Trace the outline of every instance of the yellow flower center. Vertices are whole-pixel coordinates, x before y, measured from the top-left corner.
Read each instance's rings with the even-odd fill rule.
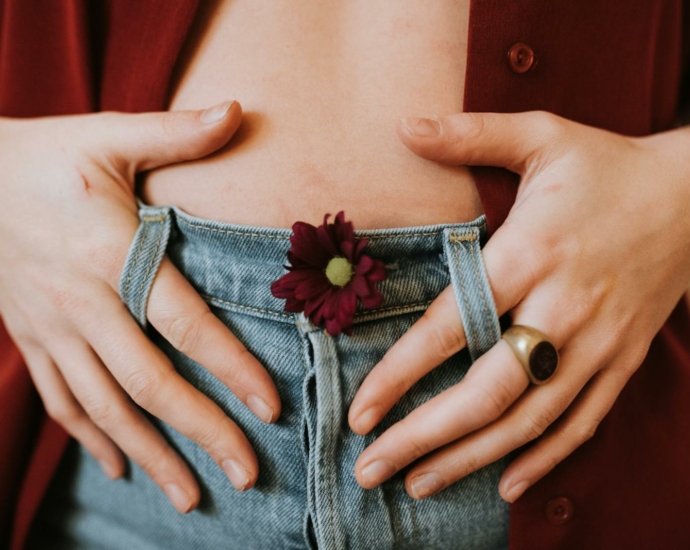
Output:
[[[328,279],[333,285],[343,287],[352,279],[353,271],[353,267],[347,259],[343,257],[337,256],[331,259],[328,264],[325,271]]]

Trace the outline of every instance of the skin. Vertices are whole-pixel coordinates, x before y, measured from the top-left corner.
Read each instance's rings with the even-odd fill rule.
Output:
[[[135,405],[160,418],[204,448],[226,472],[239,491],[253,487],[258,475],[257,457],[243,432],[214,402],[181,377],[161,350],[152,344],[125,307],[118,293],[121,270],[139,222],[133,188],[134,176],[139,171],[205,156],[227,143],[240,124],[242,113],[238,103],[224,103],[208,112],[194,111],[136,114],[109,113],[29,119],[0,118],[0,155],[5,213],[0,221],[0,309],[5,326],[20,350],[49,415],[86,447],[112,479],[123,475],[127,454],[164,490],[178,511],[187,512],[199,503],[200,487],[186,464]],[[175,347],[205,367],[232,391],[265,422],[274,422],[280,414],[281,404],[277,390],[267,371],[230,332],[166,257],[154,282],[147,310],[148,321]],[[255,395],[267,402],[267,408],[256,407]],[[231,468],[225,460],[235,460],[239,467]]]
[[[340,2],[202,1],[201,13],[185,43],[170,90],[169,110],[199,108],[232,98],[242,102],[243,122],[230,143],[209,157],[153,170],[143,175],[140,195],[147,204],[160,205],[175,204],[188,213],[204,218],[253,225],[290,228],[297,219],[319,226],[325,213],[343,210],[359,229],[408,226],[469,221],[483,212],[472,176],[466,167],[430,163],[408,152],[393,131],[398,117],[462,112],[465,77],[469,0],[454,0],[374,2],[367,0]]]
[[[400,139],[414,154],[437,163],[502,166],[522,176],[516,201],[507,219],[484,246],[483,257],[499,315],[511,309],[513,323],[532,326],[549,335],[561,355],[559,369],[544,386],[534,386],[503,339],[474,363],[461,383],[437,395],[392,426],[359,455],[354,471],[360,485],[371,489],[415,460],[405,479],[407,492],[416,499],[431,495],[532,440],[539,439],[508,466],[499,483],[500,496],[511,503],[593,435],[630,377],[640,367],[652,340],[683,295],[690,277],[690,130],[682,128],[641,138],[632,138],[579,124],[542,111],[514,114],[464,113],[431,119],[441,132],[434,136],[414,136],[407,128],[428,128],[428,124],[399,123],[397,130]],[[366,435],[417,380],[467,344],[451,286],[441,293],[416,324],[396,342],[363,381],[349,409],[349,425],[357,434]],[[382,466],[366,469],[380,459]]]
[[[188,467],[136,408],[137,404],[197,442],[222,466],[227,457],[238,460],[247,479],[227,469],[236,488],[251,489],[260,473],[255,455],[245,436],[210,400],[179,377],[165,356],[147,340],[117,295],[120,271],[138,223],[133,187],[134,175],[142,171],[140,195],[148,204],[175,204],[196,216],[239,223],[289,228],[296,219],[321,224],[324,212],[344,209],[359,229],[470,221],[482,210],[467,164],[495,164],[513,169],[524,176],[519,199],[508,221],[486,245],[485,260],[500,312],[515,307],[524,320],[550,334],[564,355],[559,373],[545,388],[533,390],[503,342],[481,359],[455,391],[465,395],[466,412],[457,408],[463,400],[438,396],[387,432],[363,453],[357,464],[356,477],[367,488],[381,482],[364,479],[362,467],[377,456],[387,458],[398,468],[420,457],[407,479],[425,471],[439,471],[446,485],[545,431],[572,402],[564,430],[553,429],[506,471],[501,487],[503,496],[518,480],[534,481],[590,434],[634,369],[677,297],[679,280],[687,281],[684,166],[687,134],[632,140],[544,115],[448,115],[441,139],[414,138],[395,125],[398,117],[459,112],[463,104],[469,1],[288,3],[204,1],[172,85],[170,113],[114,114],[15,120],[0,118],[0,162],[6,215],[0,219],[0,311],[50,415],[97,458],[112,479],[123,475],[126,455],[139,464],[169,496],[178,511],[187,512],[198,506],[200,490]],[[251,394],[262,397],[272,411],[263,420],[273,422],[280,416],[280,398],[267,372],[215,317],[167,258],[154,282],[147,313],[150,322],[171,344],[211,371],[260,416]],[[351,427],[365,434],[419,377],[465,345],[452,292],[447,289],[365,380],[350,410]],[[230,97],[243,97],[244,112],[236,102],[220,121],[203,124],[197,110]],[[437,413],[439,430],[426,434],[418,428]],[[354,421],[370,405],[378,408],[362,427]],[[659,227],[673,228],[675,239],[662,238]]]
[[[440,136],[413,136],[402,122],[397,125],[398,139],[420,158],[441,164],[503,166],[522,176],[517,200],[508,218],[484,247],[484,260],[499,314],[513,309],[513,322],[533,326],[550,335],[561,354],[561,367],[545,386],[532,387],[509,347],[502,340],[474,364],[462,382],[425,403],[378,438],[357,460],[355,474],[360,485],[371,489],[416,459],[406,478],[407,490],[414,499],[429,496],[415,491],[415,477],[435,472],[441,479],[431,487],[435,492],[534,439],[540,439],[506,469],[498,489],[511,502],[590,437],[646,354],[651,341],[683,294],[690,274],[689,149],[690,131],[680,129],[642,138],[631,138],[578,124],[545,112],[514,114],[464,113],[438,118]],[[140,406],[201,445],[222,468],[226,459],[238,460],[244,479],[228,468],[229,477],[240,491],[253,487],[258,475],[257,457],[242,431],[210,400],[178,375],[164,354],[147,339],[118,296],[120,273],[138,222],[132,183],[137,172],[206,156],[226,144],[240,124],[242,113],[237,102],[202,111],[131,114],[110,113],[30,119],[0,118],[0,154],[7,211],[0,221],[0,310],[8,330],[21,351],[49,415],[90,451],[113,480],[123,474],[126,454],[146,471],[182,513],[198,506],[200,489],[188,467],[134,405]],[[254,411],[251,395],[261,396],[272,411],[261,419],[272,423],[280,414],[280,397],[267,372],[215,316],[166,257],[155,280],[147,312],[148,320],[171,344],[213,372]],[[450,286],[434,301],[422,317],[387,353],[364,380],[348,412],[352,431],[365,435],[419,378],[465,346],[463,330]],[[390,471],[371,478],[364,468],[378,458],[390,462]]]

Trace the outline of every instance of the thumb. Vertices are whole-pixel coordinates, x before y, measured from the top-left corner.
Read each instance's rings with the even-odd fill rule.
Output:
[[[533,157],[540,152],[550,143],[558,141],[565,119],[544,111],[531,111],[520,113],[487,113],[469,112],[428,119],[400,118],[397,128],[398,136],[412,152],[426,159],[448,164],[504,167],[514,172],[522,174]]]
[[[99,113],[99,123],[103,125],[104,148],[109,154],[109,158],[113,159],[131,174],[174,163],[201,158],[217,150],[228,142],[241,123],[242,111],[239,103],[235,101],[226,101],[208,109],[142,113],[132,114],[115,112]]]

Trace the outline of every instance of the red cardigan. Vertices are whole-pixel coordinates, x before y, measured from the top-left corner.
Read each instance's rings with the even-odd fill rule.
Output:
[[[472,0],[464,110],[505,112],[544,109],[581,122],[630,135],[646,135],[673,127],[679,110],[684,67],[688,66],[682,31],[690,19],[682,10],[682,0],[504,0]],[[655,339],[645,361],[629,382],[593,437],[530,489],[510,509],[510,549],[690,548],[690,336],[690,318],[685,302],[680,303]],[[0,0],[0,116],[54,115],[102,110],[141,111],[166,109],[171,72],[198,7],[198,0],[120,0],[43,2],[19,0]],[[11,539],[11,549],[20,550],[32,519],[68,441],[68,435],[45,414],[20,355],[0,325],[0,545]],[[503,169],[472,169],[492,232],[502,223],[515,198],[517,178]],[[525,73],[508,54],[513,44],[523,42],[533,50],[537,62]]]

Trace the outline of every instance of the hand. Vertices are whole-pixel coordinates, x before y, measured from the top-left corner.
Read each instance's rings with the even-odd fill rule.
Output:
[[[202,446],[241,491],[254,485],[258,472],[257,456],[240,428],[210,399],[181,377],[161,350],[148,339],[119,297],[119,279],[139,221],[133,187],[135,172],[204,156],[224,146],[239,126],[242,115],[239,103],[226,103],[208,110],[137,114],[108,113],[29,119],[0,118],[0,190],[4,215],[0,216],[0,310],[7,329],[20,350],[48,414],[99,460],[105,472],[113,479],[122,475],[128,454],[166,493],[180,513],[197,506],[201,493],[191,470],[134,403]],[[273,422],[280,416],[279,394],[267,371],[227,329],[168,258],[164,258],[152,288],[147,312],[150,323],[175,347],[208,369],[265,422]],[[234,470],[227,459],[238,462]],[[268,404],[261,407],[257,398]]]
[[[461,382],[426,402],[387,430],[359,456],[355,467],[357,480],[364,488],[373,488],[410,463],[423,456],[405,475],[406,491],[416,499],[430,495],[533,440],[540,438],[507,467],[498,486],[501,497],[511,502],[592,436],[631,376],[643,361],[652,340],[681,298],[690,278],[690,131],[679,129],[643,138],[631,138],[572,122],[542,111],[515,114],[467,113],[434,118],[440,135],[414,136],[400,123],[398,136],[411,151],[429,160],[458,165],[488,165],[504,167],[522,176],[516,201],[506,221],[487,242],[482,253],[499,315],[511,310],[513,323],[530,325],[549,335],[561,354],[559,369],[544,386],[529,386],[528,378],[506,342],[502,340],[475,362]],[[447,287],[370,372],[357,392],[349,411],[349,426],[358,434],[366,435],[417,380],[465,346],[465,336],[451,287]],[[371,475],[365,468],[377,459],[386,467]]]

